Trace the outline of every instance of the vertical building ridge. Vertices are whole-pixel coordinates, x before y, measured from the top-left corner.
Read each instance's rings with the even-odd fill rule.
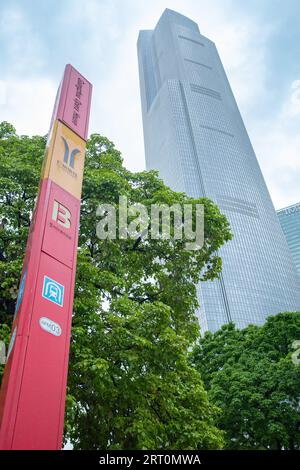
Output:
[[[297,272],[300,277],[300,203],[297,203],[284,208],[277,211],[278,218],[287,241],[292,259],[296,267]]]

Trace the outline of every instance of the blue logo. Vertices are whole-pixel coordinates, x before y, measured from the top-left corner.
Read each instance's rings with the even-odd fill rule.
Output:
[[[17,301],[16,304],[14,318],[15,318],[17,314],[22,301],[25,285],[26,277],[27,273],[27,269],[24,273],[22,278],[20,284]]]
[[[44,276],[44,280],[42,296],[48,300],[62,307],[63,306],[64,292],[64,286],[55,281],[47,276]]]
[[[61,137],[64,143],[65,149],[64,159],[64,163],[68,165],[68,163],[70,167],[74,169],[75,157],[79,152],[80,154],[80,150],[76,148],[72,150],[70,157],[69,154],[70,151],[68,143],[66,140],[62,135]]]

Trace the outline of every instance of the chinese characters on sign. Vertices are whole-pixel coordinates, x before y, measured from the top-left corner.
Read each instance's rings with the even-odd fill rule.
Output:
[[[82,105],[82,101],[81,103],[80,99],[82,95],[82,90],[84,83],[84,81],[79,77],[78,76],[77,82],[75,86],[76,90],[76,93],[74,101],[74,107],[72,121],[76,127],[78,123],[78,119],[80,119],[80,106]]]

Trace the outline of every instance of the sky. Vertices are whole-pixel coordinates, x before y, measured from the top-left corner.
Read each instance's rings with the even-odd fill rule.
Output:
[[[125,165],[131,170],[138,171],[145,169],[142,123],[136,45],[139,29],[153,29],[166,7],[184,14],[198,23],[201,32],[216,44],[276,208],[287,206],[300,201],[300,28],[299,24],[300,10],[299,0],[201,0],[0,0],[0,121],[5,120],[11,122],[20,134],[47,134],[56,92],[66,63],[70,63],[93,83],[93,93],[89,133],[97,132],[108,137],[122,153]]]

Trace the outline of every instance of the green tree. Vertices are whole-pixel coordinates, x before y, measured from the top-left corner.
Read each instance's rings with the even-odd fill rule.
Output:
[[[214,334],[206,333],[204,337],[200,339],[192,354],[192,362],[200,373],[203,379],[211,401],[223,410],[217,423],[226,433],[226,447],[232,449],[300,449],[300,366],[291,356],[296,353],[293,349],[294,341],[300,340],[300,312],[278,314],[268,318],[265,324],[261,327],[251,325],[241,330],[236,329],[233,324],[224,326]]]
[[[118,214],[119,195],[127,196],[129,204],[141,203],[149,208],[152,203],[179,204],[194,202],[184,194],[171,191],[158,177],[156,172],[131,173],[123,167],[120,154],[109,140],[94,133],[88,141],[83,189],[77,273],[71,345],[66,418],[66,435],[77,449],[134,449],[219,448],[222,444],[222,435],[214,423],[219,410],[208,401],[200,375],[189,363],[187,352],[198,336],[198,328],[194,313],[197,306],[195,283],[199,280],[213,279],[221,271],[221,260],[216,254],[219,247],[231,237],[227,220],[209,199],[199,199],[205,210],[205,225],[204,244],[202,250],[188,251],[184,249],[185,240],[154,240],[144,237],[122,240],[99,240],[96,235],[96,209],[99,204],[113,204]],[[0,126],[0,192],[2,227],[0,234],[0,293],[2,322],[9,322],[13,312],[30,219],[37,190],[45,140],[41,137],[17,136],[13,127],[5,123]]]

